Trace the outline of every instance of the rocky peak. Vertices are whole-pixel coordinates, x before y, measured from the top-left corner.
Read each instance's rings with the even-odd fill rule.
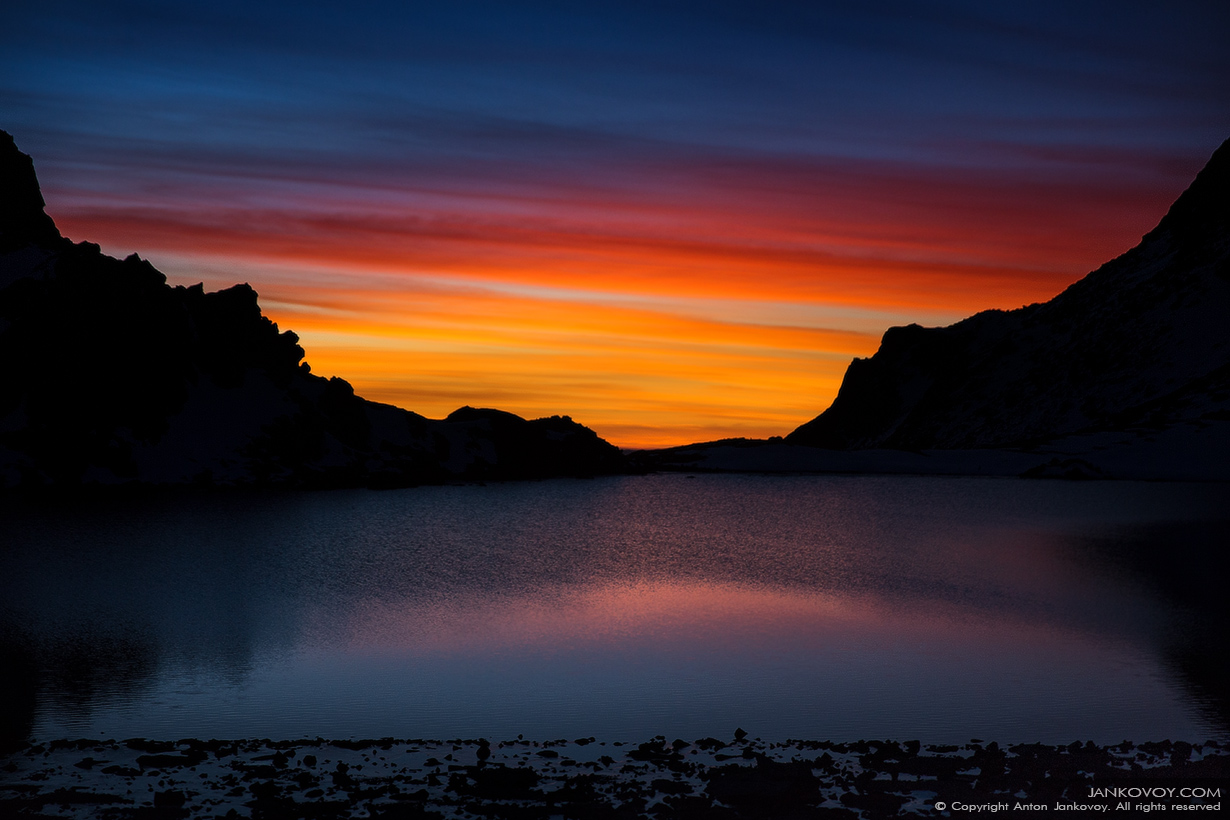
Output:
[[[985,311],[946,328],[889,328],[875,356],[851,362],[833,406],[786,437],[788,442],[838,449],[958,449],[1023,446],[1072,434],[1124,430],[1146,416],[1171,423],[1197,393],[1216,403],[1208,385],[1221,384],[1230,361],[1230,187],[1230,139],[1222,145],[1153,231],[1136,247],[1078,281],[1050,301],[1010,311]],[[1205,415],[1222,412],[1210,404]]]
[[[1206,165],[1183,194],[1178,198],[1156,228],[1145,237],[1146,241],[1160,234],[1168,233],[1185,242],[1211,241],[1224,243],[1227,239],[1226,229],[1230,222],[1230,139],[1227,139],[1213,154]]]
[[[20,151],[11,135],[0,130],[0,253],[31,245],[47,247],[61,241],[61,236],[52,219],[44,211],[45,206],[31,157]]]

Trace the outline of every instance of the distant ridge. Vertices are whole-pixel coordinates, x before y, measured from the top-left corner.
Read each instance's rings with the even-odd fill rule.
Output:
[[[942,450],[1034,447],[1082,436],[1089,453],[1170,433],[1216,436],[1221,443],[1230,417],[1230,139],[1222,145],[1157,226],[1136,247],[1086,276],[1049,301],[1010,311],[986,311],[944,328],[890,327],[873,357],[852,361],[831,407],[787,436],[786,443],[839,450]],[[1073,439],[1073,453],[1083,446]],[[1148,474],[1148,464],[1135,472]]]
[[[357,397],[346,380],[311,375],[297,337],[262,316],[255,291],[246,284],[207,294],[201,285],[170,287],[164,275],[135,254],[121,261],[102,254],[99,246],[65,240],[45,211],[32,160],[19,151],[12,136],[0,130],[0,361],[4,369],[0,406],[0,487],[51,488],[124,485],[279,486],[303,487],[396,486],[428,482],[594,475],[624,470],[620,450],[564,415],[530,421],[502,411],[463,408],[441,421]]]

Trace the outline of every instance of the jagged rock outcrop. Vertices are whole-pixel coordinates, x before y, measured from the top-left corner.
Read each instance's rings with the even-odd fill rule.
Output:
[[[295,333],[281,330],[260,312],[256,292],[246,284],[207,294],[201,285],[169,287],[163,274],[135,254],[121,261],[104,255],[98,246],[63,239],[45,210],[32,163],[7,133],[0,132],[0,349],[4,386],[0,393],[0,487],[65,487],[99,484],[166,484],[320,486],[400,485],[458,479],[504,479],[611,473],[624,468],[621,452],[587,428],[561,416],[529,421],[500,411],[461,409],[443,421],[358,398],[347,381],[311,375]]]
[[[887,331],[875,356],[852,361],[832,407],[788,435],[786,442],[836,449],[894,448],[912,450],[1026,447],[1068,436],[1091,436],[1113,430],[1145,437],[1180,428],[1195,433],[1230,422],[1230,140],[1225,142],[1157,226],[1136,247],[1078,281],[1050,301],[1010,311],[986,311],[944,328],[894,327]]]
[[[0,254],[28,246],[55,246],[62,238],[52,219],[44,212],[45,205],[37,179],[32,158],[19,151],[12,136],[0,130],[0,232]]]

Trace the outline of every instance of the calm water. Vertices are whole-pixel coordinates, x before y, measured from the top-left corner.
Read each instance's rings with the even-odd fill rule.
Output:
[[[889,737],[939,742],[985,739],[1052,742],[1227,738],[1225,608],[1206,563],[1227,541],[1226,486],[886,477],[669,476],[517,484],[32,506],[4,502],[5,546],[0,557],[0,641],[9,660],[4,701],[8,726],[37,739],[66,736],[580,737],[728,736],[737,725],[765,739]]]

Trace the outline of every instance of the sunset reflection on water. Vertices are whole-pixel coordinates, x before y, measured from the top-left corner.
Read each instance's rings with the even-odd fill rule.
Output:
[[[1219,641],[1194,599],[1178,604],[1155,572],[1141,572],[1127,558],[1164,552],[1175,572],[1192,574],[1163,534],[1180,532],[1185,545],[1224,531],[1215,487],[1117,484],[1077,485],[959,479],[725,476],[639,478],[165,501],[61,510],[13,510],[19,538],[3,559],[7,636],[34,694],[27,719],[33,736],[602,736],[616,738],[727,736],[737,725],[766,738],[896,737],[955,743],[973,736],[1046,741],[1226,737],[1213,683],[1192,674],[1191,652]]]

